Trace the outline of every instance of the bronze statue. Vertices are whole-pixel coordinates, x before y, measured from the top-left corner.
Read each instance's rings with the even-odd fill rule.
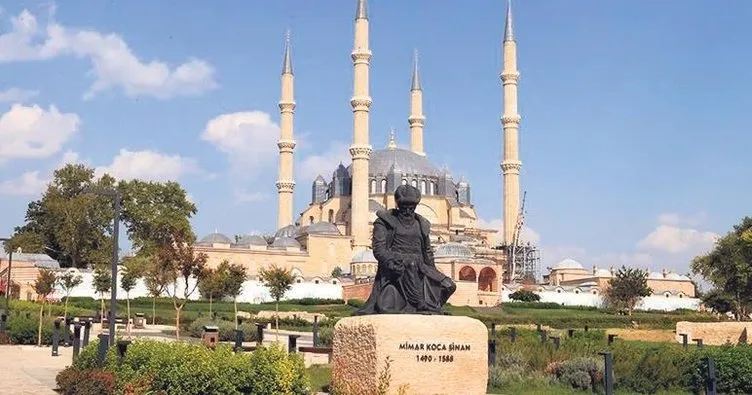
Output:
[[[377,211],[377,219],[374,223],[372,241],[373,253],[379,263],[371,294],[363,307],[356,314],[413,313],[443,314],[441,308],[455,291],[456,286],[452,279],[436,269],[429,237],[431,224],[423,217],[414,212],[421,198],[421,193],[417,188],[407,185],[400,185],[395,192],[395,199],[398,209]]]

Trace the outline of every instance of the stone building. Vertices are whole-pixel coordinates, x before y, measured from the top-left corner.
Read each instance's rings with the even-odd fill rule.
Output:
[[[373,149],[370,142],[369,112],[372,101],[369,91],[369,71],[372,54],[369,43],[369,19],[366,0],[357,0],[354,28],[353,67],[353,95],[350,102],[353,113],[353,140],[349,150],[353,162],[336,166],[328,179],[321,174],[311,182],[311,201],[296,217],[293,213],[295,140],[294,135],[294,111],[297,105],[294,96],[294,76],[289,33],[286,40],[281,77],[279,164],[277,187],[278,197],[278,229],[273,236],[246,235],[235,240],[218,233],[206,236],[196,244],[196,250],[208,254],[211,266],[225,259],[246,265],[252,274],[268,264],[282,265],[297,272],[301,281],[332,282],[331,272],[337,267],[350,274],[348,281],[362,283],[375,274],[377,263],[370,249],[372,225],[377,211],[396,207],[393,194],[398,185],[409,184],[420,189],[424,196],[416,211],[431,222],[437,267],[458,282],[458,289],[450,304],[493,305],[500,301],[499,291],[506,261],[506,252],[492,248],[496,230],[480,228],[468,180],[455,178],[450,172],[435,165],[424,148],[424,130],[427,118],[423,112],[423,86],[420,77],[417,53],[413,63],[408,122],[410,129],[410,148],[399,148],[393,131],[384,148]],[[502,119],[504,142],[502,170],[504,175],[504,224],[512,230],[505,233],[505,244],[511,244],[520,206],[518,140],[517,90],[516,47],[512,30],[511,9],[507,15],[503,47],[504,63],[501,77],[504,88],[504,106]],[[342,292],[348,297],[348,284]]]
[[[11,290],[13,296],[23,300],[37,300],[37,295],[34,288],[34,284],[41,269],[48,269],[55,270],[60,269],[59,263],[46,254],[28,253],[24,253],[20,248],[12,254],[12,261],[10,264],[11,284],[18,287],[18,290]],[[2,293],[6,293],[6,288],[10,255],[6,253],[0,243],[0,282],[3,286]]]

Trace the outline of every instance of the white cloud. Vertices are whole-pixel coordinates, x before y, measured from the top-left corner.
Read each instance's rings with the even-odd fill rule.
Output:
[[[686,226],[691,226],[693,227],[701,225],[707,219],[707,215],[703,212],[692,214],[686,215],[682,215],[675,213],[663,213],[659,215],[658,219],[658,223],[664,225],[672,225],[677,226],[681,225]]]
[[[5,195],[20,196],[39,195],[44,189],[48,181],[47,179],[40,177],[40,171],[30,171],[24,173],[16,179],[13,179],[0,182],[0,194]]]
[[[80,163],[86,163],[86,161],[81,160],[78,153],[68,150],[63,155],[59,163],[56,168],[57,169],[61,168],[69,164]]]
[[[310,155],[302,158],[297,166],[296,178],[304,182],[312,182],[319,174],[328,179],[331,174],[341,162],[346,165],[352,160],[349,151],[349,145],[336,141],[331,143],[327,150],[319,155]]]
[[[73,113],[61,113],[55,106],[51,106],[46,110],[36,105],[26,106],[19,104],[14,104],[9,110],[0,116],[0,161],[19,158],[46,158],[60,151],[62,147],[78,130],[81,122],[79,116]]]
[[[0,92],[0,103],[11,102],[24,102],[38,95],[39,92],[34,90],[28,90],[16,88],[10,88]]]
[[[707,231],[702,231],[691,228],[683,228],[671,225],[657,225],[659,226],[637,243],[637,247],[640,249],[664,251],[671,254],[675,254],[687,252],[699,252],[707,249],[713,246],[719,235],[713,232]]]
[[[245,190],[239,189],[234,192],[235,203],[252,203],[264,201],[268,199],[269,195],[265,193],[259,192],[249,192]]]
[[[277,140],[279,139],[279,127],[271,118],[270,114],[260,111],[246,111],[224,114],[220,115],[208,121],[201,138],[215,146],[219,150],[227,155],[235,170],[242,173],[249,178],[253,178],[260,174],[265,167],[274,163],[278,154]]]
[[[477,223],[477,227],[483,229],[493,229],[499,231],[495,234],[494,241],[500,244],[503,240],[503,224],[501,219],[495,219],[488,221],[481,219],[479,219]],[[526,226],[523,226],[520,233],[520,243],[526,243],[528,242],[534,245],[539,245],[541,239],[540,235],[534,230]]]
[[[94,76],[95,81],[83,97],[90,98],[102,91],[116,87],[120,88],[129,96],[150,96],[161,99],[182,95],[196,95],[217,87],[212,66],[203,60],[192,58],[172,68],[166,62],[155,60],[144,62],[138,58],[120,35],[113,33],[103,33],[93,30],[68,27],[54,21],[51,13],[49,22],[44,26],[40,26],[36,16],[24,9],[18,16],[11,18],[11,30],[0,36],[0,63],[7,62],[32,61],[46,60],[61,56],[73,56],[90,60],[92,67],[89,74]]]
[[[157,181],[174,181],[186,174],[197,173],[202,172],[194,159],[186,158],[176,155],[169,155],[150,150],[132,151],[125,149],[121,149],[119,153],[109,165],[96,168],[97,175],[101,175],[105,173],[109,174],[117,179],[139,179]]]

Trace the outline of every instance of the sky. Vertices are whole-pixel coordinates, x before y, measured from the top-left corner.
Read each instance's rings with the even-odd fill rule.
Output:
[[[123,179],[179,180],[199,209],[192,222],[199,237],[217,230],[227,235],[275,231],[279,82],[286,29],[290,29],[295,76],[296,214],[310,202],[310,184],[318,173],[328,178],[339,161],[348,164],[351,135],[352,49],[355,0],[213,2],[186,0],[178,7],[167,1],[92,1],[66,2],[2,0],[0,16],[0,234],[10,234],[23,220],[27,202],[37,198],[56,167],[78,161]],[[588,267],[630,266],[687,273],[692,256],[710,249],[715,239],[748,214],[752,183],[743,181],[752,167],[750,121],[752,75],[750,46],[752,1],[732,0],[709,7],[705,0],[605,2],[600,0],[556,1],[517,0],[513,5],[515,36],[518,45],[520,134],[522,188],[526,193],[526,237],[540,246],[544,268],[568,256]],[[502,208],[500,163],[502,150],[500,69],[505,3],[498,0],[435,0],[369,1],[372,52],[370,140],[375,149],[385,147],[392,126],[400,144],[408,144],[409,89],[414,49],[419,52],[426,121],[425,146],[430,161],[471,182],[473,202],[484,226],[499,227]]]

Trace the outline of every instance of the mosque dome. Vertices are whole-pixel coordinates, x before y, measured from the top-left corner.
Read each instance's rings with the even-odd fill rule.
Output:
[[[375,257],[372,250],[366,248],[366,250],[355,253],[351,259],[351,263],[377,263],[377,259]]]
[[[268,243],[264,237],[257,235],[243,235],[239,240],[236,245],[241,247],[254,246],[267,246]]]
[[[385,176],[392,172],[392,167],[397,174],[414,175],[432,177],[438,177],[442,174],[440,170],[424,156],[415,153],[409,150],[398,148],[385,148],[387,149],[375,150],[371,153],[369,161],[369,176]],[[347,167],[348,173],[352,175],[351,165]]]
[[[293,239],[297,237],[299,232],[299,227],[295,225],[288,225],[283,227],[276,231],[274,237],[275,239],[282,238],[291,238]]]
[[[231,239],[227,236],[221,233],[216,232],[208,235],[201,239],[199,243],[214,244],[216,243],[221,244],[228,244],[232,243]]]
[[[450,242],[437,246],[434,252],[434,258],[473,258],[474,256],[473,252],[470,247],[459,243],[454,242]]]
[[[612,277],[612,275],[610,271],[605,269],[598,269],[595,274],[596,277]]]
[[[691,281],[689,278],[683,275],[678,274],[674,272],[672,272],[667,274],[665,278],[668,280],[681,281]]]
[[[275,238],[270,248],[277,249],[285,249],[289,247],[296,248],[301,248],[301,244],[293,238],[289,237],[275,237]]]
[[[656,280],[660,280],[664,279],[664,277],[662,273],[660,272],[650,272],[647,278],[650,279]]]
[[[555,265],[554,269],[584,269],[584,268],[580,263],[575,260],[570,258],[567,258],[562,260]]]
[[[329,222],[317,222],[308,226],[303,230],[301,228],[301,233],[313,234],[326,235],[336,235],[340,237],[341,233],[337,227],[337,226]]]

